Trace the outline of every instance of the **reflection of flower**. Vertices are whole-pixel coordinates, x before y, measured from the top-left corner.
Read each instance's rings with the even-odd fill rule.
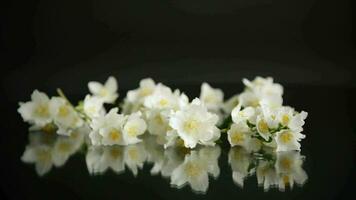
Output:
[[[267,192],[270,188],[277,187],[282,191],[284,191],[286,186],[293,187],[295,181],[299,185],[303,185],[307,179],[307,175],[302,166],[304,157],[297,151],[276,152],[269,148],[264,148],[257,152],[248,151],[242,147],[234,147],[230,149],[229,158],[229,162],[233,172],[232,176],[235,183],[242,187],[243,187],[244,181],[246,177],[256,173],[258,185],[264,188]]]
[[[145,137],[145,145],[147,153],[147,162],[154,164],[151,170],[151,174],[156,174],[160,173],[163,177],[169,177],[171,180],[171,184],[179,188],[188,183],[194,191],[201,192],[206,192],[209,183],[208,176],[209,174],[215,178],[219,177],[220,171],[218,161],[221,151],[219,146],[210,147],[208,146],[202,146],[194,150],[191,150],[181,145],[164,148],[160,145],[156,143],[154,136]]]
[[[94,81],[92,81],[88,83],[88,87],[91,93],[95,96],[100,98],[103,102],[108,103],[114,103],[118,96],[117,92],[117,88],[118,88],[116,79],[114,77],[110,76],[107,80],[104,85],[98,82]]]
[[[291,151],[287,152],[278,152],[277,155],[276,166],[275,164],[276,171],[278,175],[279,180],[278,185],[280,189],[280,190],[284,191],[286,186],[288,186],[292,188],[294,184],[294,182],[298,184],[298,185],[302,185],[306,182],[307,178],[308,178],[306,173],[303,169],[302,166],[304,157],[299,154],[301,153],[294,151]]]
[[[25,150],[21,158],[22,161],[26,163],[34,163],[36,170],[37,174],[41,176],[45,174],[50,171],[53,165],[57,167],[61,167],[66,163],[70,156],[77,152],[80,148],[84,141],[84,138],[88,131],[88,127],[82,127],[71,131],[70,136],[58,136],[54,134],[39,132],[31,132],[29,135],[29,139],[30,141]]]
[[[175,185],[179,187],[183,186],[185,183],[189,183],[191,187],[194,191],[201,192],[206,192],[208,188],[209,182],[208,173],[216,177],[219,175],[219,169],[217,161],[220,154],[220,147],[205,147],[201,149],[193,151],[186,155],[183,163],[173,170],[171,177],[171,184]]]
[[[145,160],[146,160],[146,153],[142,143],[138,144],[123,146],[114,145],[110,146],[90,146],[86,155],[86,162],[88,169],[91,174],[101,174],[105,172],[110,168],[117,173],[125,172],[125,164],[132,172],[136,176],[138,172],[138,168],[142,168]]]
[[[250,153],[245,149],[242,147],[236,146],[238,147],[231,148],[229,154],[229,159],[228,159],[231,166],[233,172],[232,177],[233,177],[233,181],[241,187],[243,187],[245,178],[253,173],[251,171],[249,168],[251,161]]]
[[[215,145],[215,141],[220,138],[220,130],[216,126],[218,119],[217,115],[209,112],[203,103],[197,98],[195,98],[190,105],[184,107],[180,110],[172,114],[169,122],[170,126],[174,129],[182,140],[183,140],[186,147],[193,148],[198,144],[209,145]]]

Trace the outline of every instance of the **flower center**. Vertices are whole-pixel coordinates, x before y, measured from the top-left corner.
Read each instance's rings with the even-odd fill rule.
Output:
[[[106,88],[102,88],[99,92],[99,96],[104,97],[108,95],[108,90]]]
[[[159,101],[159,105],[162,106],[167,106],[168,104],[168,100],[166,99],[162,99]]]
[[[243,142],[245,139],[245,137],[243,133],[237,132],[231,137],[232,142],[236,144],[237,143]]]
[[[288,124],[290,120],[289,116],[286,114],[282,116],[282,124],[284,125],[288,125]]]
[[[60,117],[64,117],[68,116],[69,112],[69,110],[68,106],[64,105],[63,105],[61,106],[60,107],[58,113],[58,114]]]
[[[197,120],[188,120],[190,121],[186,121],[184,124],[184,129],[185,131],[190,133],[197,130],[198,126],[198,124]]]
[[[157,115],[155,118],[155,119],[157,123],[157,124],[162,125],[164,124],[164,121],[161,115]]]
[[[139,93],[140,96],[143,97],[147,96],[152,93],[152,90],[148,88],[142,88]]]
[[[127,130],[128,134],[130,137],[134,137],[137,136],[138,131],[136,126],[130,126]]]
[[[121,139],[121,133],[120,131],[116,129],[112,129],[109,134],[110,139],[114,141],[120,141]]]
[[[293,139],[293,135],[289,132],[285,132],[281,134],[280,138],[283,143],[288,143]]]
[[[266,122],[264,120],[260,120],[258,124],[259,131],[261,131],[262,133],[266,133],[270,130],[268,130],[268,126]]]
[[[36,108],[35,112],[38,116],[45,117],[49,115],[48,107],[45,105],[40,105]]]

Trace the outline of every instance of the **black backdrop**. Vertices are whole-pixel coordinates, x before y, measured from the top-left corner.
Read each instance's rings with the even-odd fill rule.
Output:
[[[332,91],[342,89],[347,91],[350,103],[355,100],[356,75],[355,46],[354,1],[350,0],[153,0],[149,1],[137,0],[48,0],[24,1],[14,0],[1,6],[1,99],[3,111],[8,111],[18,122],[4,123],[6,134],[1,135],[1,142],[5,144],[12,125],[18,125],[20,119],[13,106],[19,101],[28,99],[33,89],[37,88],[53,94],[56,87],[61,87],[71,95],[83,95],[86,91],[86,83],[91,80],[103,80],[109,75],[114,75],[119,81],[120,88],[124,90],[136,87],[140,78],[151,77],[168,85],[198,85],[203,81],[219,85],[241,84],[241,77],[252,78],[257,75],[271,76],[284,85],[299,88],[310,86]],[[354,184],[350,182],[339,194],[345,197]],[[333,105],[325,96],[319,104],[327,106]],[[349,120],[354,122],[353,111],[356,106],[350,106],[348,112],[351,116]],[[10,118],[3,113],[2,122],[9,122]],[[23,133],[24,145],[27,136]]]
[[[167,83],[184,83],[191,82],[198,83],[204,80],[211,82],[239,82],[242,77],[252,77],[256,75],[271,75],[284,84],[343,85],[355,85],[355,34],[352,20],[354,0],[182,0],[155,0],[151,1],[131,0],[95,0],[53,1],[13,1],[3,8],[2,35],[4,57],[2,66],[10,73],[2,73],[8,85],[15,85],[28,92],[46,81],[57,85],[64,84],[60,78],[67,74],[81,75],[81,80],[76,76],[66,76],[73,81],[84,82],[95,79],[103,79],[110,73],[120,78],[122,87],[133,87],[140,78],[150,76]],[[33,77],[28,77],[29,72]],[[19,85],[18,78],[22,81]]]

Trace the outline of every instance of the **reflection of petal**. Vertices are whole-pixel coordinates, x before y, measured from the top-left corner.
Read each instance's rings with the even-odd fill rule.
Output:
[[[142,169],[144,163],[146,159],[146,152],[142,144],[143,143],[139,143],[134,145],[125,146],[125,162],[127,166],[132,172],[134,175],[135,176],[137,175],[138,171],[138,169]]]
[[[88,151],[86,155],[86,162],[89,173],[93,174],[102,173],[107,169],[102,167],[101,159],[103,152],[103,151],[102,147],[96,146],[92,146],[88,148]]]
[[[74,130],[70,134],[72,136],[60,136],[52,133],[38,132],[29,132],[29,143],[26,147],[25,151],[22,156],[21,160],[26,163],[34,163],[36,167],[37,174],[41,176],[45,174],[50,171],[53,165],[57,167],[63,166],[69,158],[72,155],[77,152],[80,148],[84,141],[85,136],[87,133],[87,129],[85,127]]]
[[[243,187],[244,180],[246,177],[250,175],[249,168],[251,160],[251,154],[246,151],[245,148],[238,146],[231,148],[229,154],[229,162],[231,166],[233,173],[233,179],[235,183],[241,187]]]
[[[179,188],[183,186],[184,184],[189,183],[193,191],[205,193],[208,189],[209,181],[208,174],[210,174],[217,178],[220,171],[218,164],[218,159],[220,155],[220,148],[216,146],[217,147],[203,147],[199,149],[195,150],[191,150],[188,154],[186,154],[183,162],[177,167],[172,171],[171,180],[171,184],[176,186]],[[179,150],[179,148],[175,148],[175,150]]]
[[[306,182],[308,178],[306,173],[302,167],[304,156],[300,156],[300,152],[296,151],[289,151],[287,152],[278,152],[277,155],[277,160],[275,165],[279,178],[279,186],[280,190],[284,191],[286,186],[293,188],[294,182],[299,185],[301,186],[302,185]]]

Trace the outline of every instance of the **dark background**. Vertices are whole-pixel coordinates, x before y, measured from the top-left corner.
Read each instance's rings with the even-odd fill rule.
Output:
[[[108,75],[113,75],[118,79],[121,92],[138,86],[139,79],[146,77],[151,77],[168,85],[186,88],[188,94],[197,95],[201,81],[206,81],[224,89],[228,96],[241,91],[241,77],[253,78],[257,75],[274,77],[276,81],[286,86],[286,103],[309,112],[309,130],[321,129],[305,144],[317,162],[323,154],[330,155],[324,148],[341,150],[332,154],[334,159],[311,167],[316,171],[325,166],[326,170],[312,178],[311,186],[306,188],[301,198],[344,198],[354,187],[354,181],[347,177],[354,177],[354,170],[355,124],[355,90],[356,86],[355,33],[354,9],[355,1],[351,0],[149,0],[78,0],[74,1],[60,0],[33,1],[32,0],[4,2],[1,8],[1,90],[2,124],[4,132],[0,137],[4,159],[16,160],[8,165],[0,164],[3,174],[0,198],[11,198],[10,193],[20,198],[29,198],[38,196],[41,192],[35,189],[41,188],[48,189],[41,180],[35,179],[35,174],[29,175],[22,171],[24,167],[18,167],[18,158],[27,142],[26,124],[22,123],[16,111],[18,101],[28,100],[32,91],[37,88],[52,95],[58,86],[75,98],[83,97],[87,92],[86,83],[91,80],[104,81]],[[327,170],[336,169],[333,180],[327,180]],[[332,138],[335,134],[341,140],[333,145]],[[328,187],[338,186],[330,197]],[[330,137],[326,146],[323,142],[324,135]],[[75,199],[80,198],[66,191],[65,194]],[[329,185],[316,190],[318,184]],[[335,182],[336,177],[343,179],[342,183]],[[342,163],[335,158],[345,158]]]

